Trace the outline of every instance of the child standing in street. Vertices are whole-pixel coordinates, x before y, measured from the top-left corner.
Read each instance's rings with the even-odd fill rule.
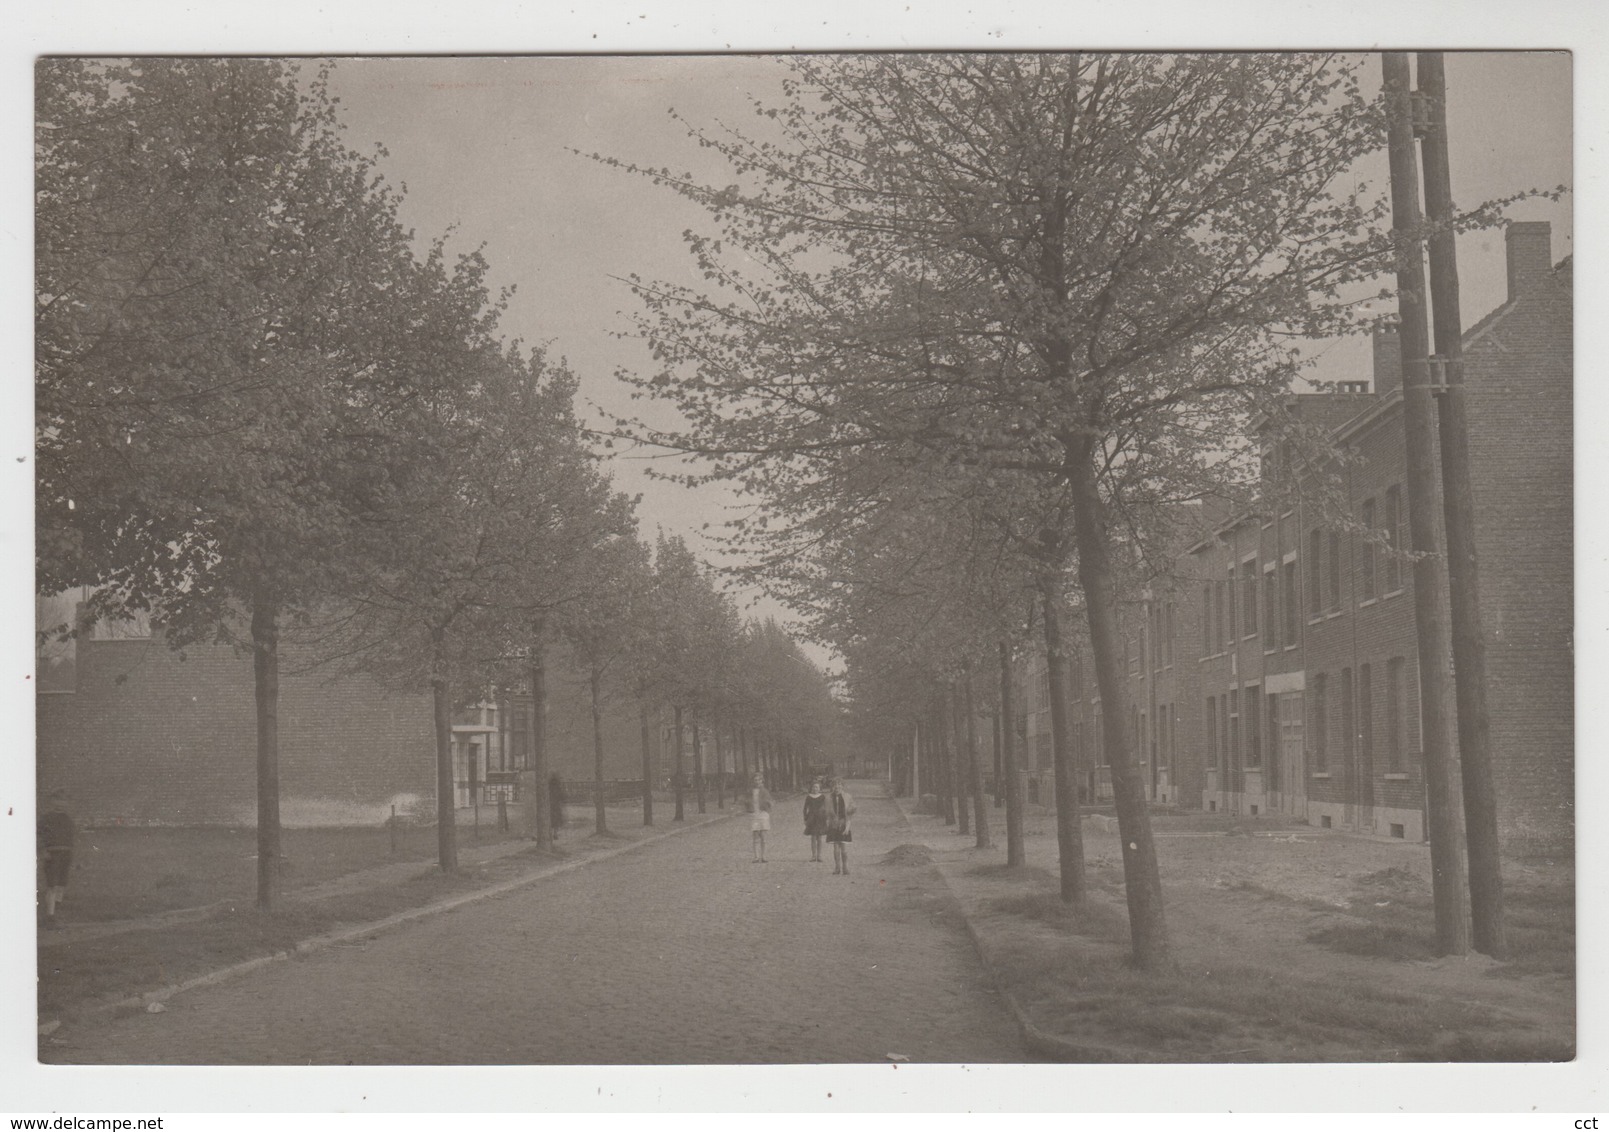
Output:
[[[828,817],[828,801],[821,779],[813,780],[805,797],[803,808],[804,832],[811,840],[812,862],[821,862],[823,838],[827,831]]]
[[[55,927],[56,906],[64,897],[70,872],[76,829],[74,822],[67,812],[67,798],[65,789],[58,788],[49,792],[38,821],[38,845],[44,873],[44,914],[47,927]]]
[[[827,841],[833,845],[834,855],[834,874],[849,875],[847,845],[853,840],[849,822],[856,810],[852,797],[843,789],[841,779],[833,778],[828,803],[828,822],[826,836]]]
[[[770,828],[770,812],[772,805],[772,799],[765,787],[762,774],[756,773],[753,777],[749,807],[751,815],[751,837],[753,849],[753,863],[762,863],[766,862],[765,851],[765,834]]]

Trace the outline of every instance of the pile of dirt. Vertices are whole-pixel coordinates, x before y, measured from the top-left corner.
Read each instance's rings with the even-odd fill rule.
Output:
[[[1398,866],[1394,866],[1357,876],[1356,880],[1359,885],[1387,893],[1405,897],[1410,895],[1427,894],[1430,889],[1428,881],[1411,870]]]
[[[932,864],[932,855],[926,847],[913,844],[902,844],[887,852],[877,863],[887,866],[906,867]]]

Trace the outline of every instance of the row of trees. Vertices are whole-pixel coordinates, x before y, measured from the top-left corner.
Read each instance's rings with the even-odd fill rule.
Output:
[[[1117,615],[1176,535],[1183,504],[1210,497],[1245,498],[1256,476],[1249,424],[1312,470],[1326,465],[1280,408],[1305,364],[1300,343],[1359,330],[1393,256],[1385,195],[1358,177],[1358,160],[1384,143],[1384,107],[1360,89],[1361,60],[1325,55],[1119,55],[1115,54],[794,57],[779,106],[759,106],[755,131],[688,129],[730,165],[727,184],[609,160],[705,207],[713,230],[688,236],[705,287],[637,279],[642,328],[663,364],[640,384],[677,405],[688,425],[673,433],[622,420],[621,430],[709,458],[713,473],[767,499],[765,517],[737,533],[760,575],[845,655],[856,708],[890,721],[885,741],[918,722],[938,755],[944,794],[975,799],[979,843],[990,837],[977,783],[977,738],[966,730],[981,709],[1012,719],[1009,661],[1034,632],[1048,653],[1063,898],[1084,898],[1066,699],[1069,618],[1086,633],[1105,719],[1125,718]],[[1167,963],[1169,947],[1139,759],[1123,726],[1102,729],[1122,840],[1133,959],[1142,968]],[[1021,803],[1007,797],[1008,856],[1020,863]],[[1014,758],[1010,723],[1001,729],[1007,783]],[[1323,474],[1302,481],[1325,496]]]
[[[456,866],[450,734],[453,707],[497,689],[529,682],[542,717],[546,653],[560,643],[589,677],[599,711],[606,695],[628,688],[646,714],[664,704],[779,732],[797,722],[782,703],[822,684],[812,667],[770,684],[733,678],[745,632],[732,608],[682,543],[662,539],[652,555],[637,534],[633,501],[612,489],[572,412],[575,380],[562,364],[498,335],[506,295],[491,293],[480,253],[450,258],[439,238],[424,249],[398,219],[399,196],[342,139],[325,75],[273,60],[42,60],[37,75],[36,518],[40,591],[90,586],[89,618],[150,611],[171,645],[227,641],[253,655],[257,711],[258,905],[272,907],[279,879],[278,682],[282,638],[293,636],[327,664],[434,695],[440,861]],[[538,737],[534,780],[537,820],[546,823],[546,754]],[[747,629],[759,652],[779,655],[774,625]]]

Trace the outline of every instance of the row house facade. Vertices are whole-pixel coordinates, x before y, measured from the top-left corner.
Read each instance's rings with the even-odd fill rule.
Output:
[[[1291,412],[1327,433],[1340,458],[1332,466],[1347,513],[1340,520],[1292,493],[1263,493],[1292,502],[1242,514],[1199,512],[1203,537],[1182,550],[1173,572],[1122,609],[1127,727],[1153,802],[1250,816],[1279,815],[1322,826],[1412,840],[1426,837],[1417,646],[1408,525],[1399,343],[1393,329],[1375,333],[1373,381],[1339,382],[1333,392],[1293,397]],[[1515,223],[1506,230],[1509,298],[1465,334],[1463,347],[1500,831],[1506,843],[1569,843],[1573,838],[1574,744],[1573,658],[1572,289],[1569,261],[1553,265],[1547,223]],[[1103,721],[1086,648],[1076,647],[1069,695],[1081,798],[1096,804],[1110,798],[1110,777],[1100,747]],[[1050,775],[1048,679],[1040,656],[1025,664],[1023,730],[1031,784]],[[1265,453],[1267,474],[1280,474],[1279,452]]]

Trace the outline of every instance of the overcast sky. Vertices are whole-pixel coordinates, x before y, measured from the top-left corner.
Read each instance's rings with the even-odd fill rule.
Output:
[[[825,0],[786,6],[731,0],[534,4],[521,0],[445,4],[438,0],[275,0],[273,4],[197,5],[189,0],[71,0],[13,6],[0,56],[0,127],[12,162],[0,180],[0,237],[11,252],[0,264],[9,284],[0,324],[12,374],[1,422],[13,475],[0,510],[8,671],[3,710],[25,736],[32,711],[31,424],[28,401],[32,332],[31,294],[31,83],[36,54],[434,52],[777,49],[1081,46],[1099,47],[1482,44],[1576,49],[1583,121],[1596,123],[1609,103],[1609,9],[1577,0],[1462,0],[1458,6],[1365,0],[1323,5],[1261,0],[992,0],[988,5],[937,0]],[[454,1076],[425,1068],[292,1075],[221,1069],[122,1074],[39,1066],[28,1026],[9,1027],[0,1060],[18,1104],[46,1110],[68,1095],[85,1111],[369,1110],[564,1107],[629,1109],[763,1107],[974,1110],[1072,1107],[1090,1110],[1438,1111],[1593,1110],[1603,1083],[1602,980],[1583,966],[1582,1054],[1573,1065],[1527,1066],[1295,1066],[1125,1067],[1088,1074],[1077,1067],[834,1068],[834,1100],[821,1101],[819,1067],[755,1067],[736,1083],[729,1077],[616,1067],[604,1073],[561,1067]],[[429,233],[457,219],[467,239],[485,240],[499,280],[522,283],[508,326],[534,340],[550,338],[596,388],[616,364],[603,329],[630,300],[605,281],[620,270],[675,276],[682,219],[623,179],[563,154],[565,144],[645,158],[675,140],[659,109],[673,102],[698,117],[719,114],[768,69],[746,59],[638,59],[527,60],[532,87],[432,90],[422,71],[436,63],[342,65],[352,140],[387,140],[393,175],[410,181],[409,221]],[[1455,196],[1463,203],[1517,186],[1567,181],[1570,75],[1562,60],[1450,58]],[[1583,128],[1581,306],[1591,314],[1601,299],[1603,161]],[[1501,238],[1485,234],[1461,245],[1466,320],[1481,317],[1499,299]],[[1603,671],[1608,612],[1594,572],[1579,590],[1576,647],[1586,687]],[[1599,445],[1578,448],[1584,502],[1576,539],[1584,572],[1609,560],[1609,532],[1589,502]],[[1577,385],[1578,435],[1591,436],[1606,410],[1592,371],[1602,320],[1585,317],[1577,328],[1586,379]],[[26,917],[12,917],[0,935],[18,999],[30,993],[34,935]],[[17,758],[0,775],[16,837],[25,837],[33,786],[31,759]],[[19,908],[33,890],[31,855],[15,851],[0,860],[5,892]],[[1572,250],[1568,207],[1516,216],[1554,221],[1556,257]],[[1577,773],[1582,798],[1602,797],[1601,761],[1584,758]],[[1584,751],[1603,735],[1592,696],[1581,696]],[[1579,829],[1581,859],[1597,860],[1608,847],[1591,821]],[[1582,939],[1605,918],[1589,884]],[[651,495],[644,516],[671,516],[685,508]]]
[[[695,282],[681,233],[704,224],[701,212],[664,188],[581,156],[596,152],[634,162],[723,176],[710,151],[697,148],[667,112],[672,108],[698,124],[754,124],[749,98],[775,99],[783,66],[777,55],[348,59],[336,63],[334,85],[349,143],[364,153],[383,142],[389,152],[379,163],[389,179],[407,186],[402,216],[424,239],[455,228],[453,247],[464,250],[484,244],[496,284],[518,287],[504,328],[567,358],[582,380],[582,398],[621,414],[639,410],[613,375],[621,367],[647,372],[650,363],[640,341],[620,338],[636,301],[618,278],[634,273],[650,278]],[[1525,189],[1571,182],[1571,65],[1568,53],[1452,53],[1447,60],[1453,185],[1461,206]],[[647,479],[641,455],[614,460],[617,484],[644,497],[640,512],[646,535],[658,526],[686,536],[707,558],[719,557],[699,536],[705,524],[718,528],[735,502],[719,488],[695,492]],[[1464,318],[1471,324],[1504,299],[1503,240],[1500,231],[1464,236],[1459,247]],[[1516,205],[1512,217],[1552,221],[1556,259],[1571,252],[1571,200]],[[1328,348],[1321,373],[1328,379],[1365,376],[1366,344],[1350,340]],[[1358,175],[1384,187],[1384,156]],[[1378,56],[1369,59],[1371,87],[1378,88]]]

